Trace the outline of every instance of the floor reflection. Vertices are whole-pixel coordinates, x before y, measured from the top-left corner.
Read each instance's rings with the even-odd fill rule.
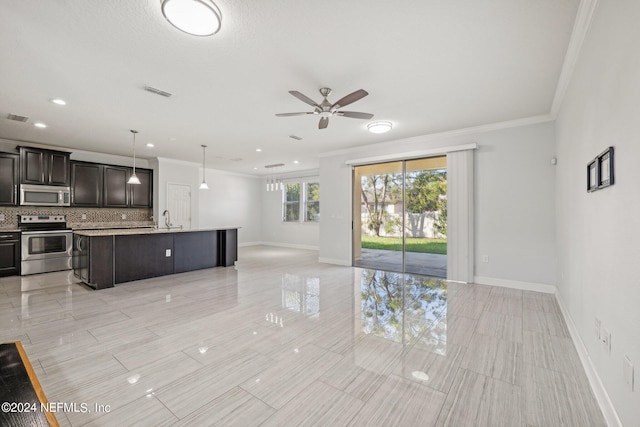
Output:
[[[414,345],[442,354],[446,354],[446,323],[447,283],[443,280],[431,277],[368,269],[356,269],[356,274],[361,277],[355,283],[360,286],[359,303],[361,325],[363,333],[381,337],[405,345]]]

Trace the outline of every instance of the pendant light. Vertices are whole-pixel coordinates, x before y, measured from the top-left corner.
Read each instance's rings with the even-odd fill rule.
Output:
[[[128,181],[126,182],[129,184],[141,184],[140,180],[139,179],[136,174],[136,161],[135,148],[135,144],[136,134],[139,132],[136,130],[130,130],[130,131],[133,135],[133,172]]]
[[[201,146],[203,150],[203,178],[202,182],[199,187],[199,189],[207,189],[209,188],[205,180],[205,150],[207,146],[208,145],[201,145]]]

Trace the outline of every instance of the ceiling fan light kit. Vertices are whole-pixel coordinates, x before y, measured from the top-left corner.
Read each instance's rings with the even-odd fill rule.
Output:
[[[392,128],[392,123],[387,121],[376,121],[378,122],[373,122],[368,124],[367,127],[368,131],[372,133],[378,134],[385,133],[391,130]]]
[[[201,37],[210,36],[218,32],[221,27],[221,12],[215,3],[210,0],[162,0],[161,7],[162,12],[166,20],[176,28],[188,34]]]
[[[360,89],[352,93],[345,96],[334,103],[330,103],[327,98],[333,91],[329,88],[320,88],[320,93],[324,98],[321,103],[317,103],[310,98],[297,91],[289,91],[290,94],[314,108],[314,110],[310,112],[280,113],[275,115],[279,117],[285,117],[301,115],[307,115],[311,114],[320,116],[320,120],[318,126],[319,129],[324,129],[328,127],[329,119],[332,115],[360,119],[369,119],[373,118],[373,114],[367,113],[340,110],[341,108],[359,100],[368,95],[367,91]]]

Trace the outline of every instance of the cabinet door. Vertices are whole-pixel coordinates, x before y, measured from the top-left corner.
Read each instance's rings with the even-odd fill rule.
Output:
[[[128,195],[127,181],[129,177],[129,168],[123,167],[104,165],[104,172],[103,199],[103,207],[128,207]]]
[[[136,168],[136,174],[142,184],[129,185],[130,189],[130,207],[152,207],[153,201],[152,184],[152,170],[142,169]]]
[[[26,147],[20,147],[20,169],[21,173],[20,178],[21,183],[26,184],[40,184],[66,186],[70,186],[70,178],[69,163],[70,153],[62,152]]]
[[[17,190],[19,175],[19,160],[18,154],[0,153],[0,205],[9,206],[14,206],[18,204],[17,195]]]
[[[28,184],[45,184],[45,153],[41,150],[20,147],[21,177],[21,183]]]
[[[69,169],[70,162],[68,153],[48,153],[45,162],[48,166],[47,173],[47,184],[51,185],[70,186],[70,176]]]
[[[16,275],[20,273],[20,248],[19,233],[6,233],[4,234],[0,234],[0,276]]]
[[[99,164],[79,162],[71,162],[71,206],[98,207],[102,206],[102,182],[103,166]]]

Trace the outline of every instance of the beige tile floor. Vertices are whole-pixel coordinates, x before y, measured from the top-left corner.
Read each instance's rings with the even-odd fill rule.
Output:
[[[61,425],[119,426],[132,425],[343,426],[605,426],[604,422],[554,297],[550,295],[488,286],[451,284],[432,278],[321,264],[317,263],[318,252],[266,247],[241,248],[236,268],[218,268],[123,284],[108,290],[92,291],[79,284],[69,272],[0,279],[0,341],[22,341],[50,401],[78,406],[56,414]]]

